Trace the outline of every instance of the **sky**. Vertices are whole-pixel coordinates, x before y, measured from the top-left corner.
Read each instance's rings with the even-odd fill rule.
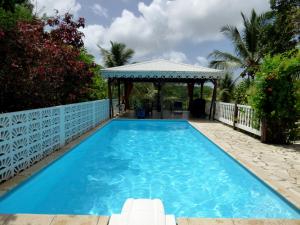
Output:
[[[85,35],[84,40],[85,46],[90,54],[94,55],[97,63],[103,64],[102,58],[97,44],[104,48],[110,48],[110,41],[124,43],[135,51],[132,61],[135,62],[162,58],[176,62],[186,63],[204,66],[208,65],[210,59],[206,57],[215,49],[230,52],[234,52],[231,42],[220,32],[221,27],[228,24],[241,28],[242,22],[241,11],[248,16],[253,8],[259,13],[269,10],[269,0],[146,0],[142,1],[136,0],[31,0],[35,7],[35,11],[39,16],[45,13],[49,16],[54,15],[56,9],[61,13],[70,12],[77,18],[84,17],[86,21],[86,26],[82,31]]]

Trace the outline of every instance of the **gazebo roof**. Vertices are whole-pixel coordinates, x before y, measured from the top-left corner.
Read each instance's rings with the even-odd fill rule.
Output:
[[[148,61],[121,66],[103,69],[101,70],[104,77],[107,78],[140,79],[138,78],[145,79],[198,79],[221,79],[224,74],[224,71],[205,67],[186,64],[172,62],[167,60],[159,59],[161,60],[156,60]]]

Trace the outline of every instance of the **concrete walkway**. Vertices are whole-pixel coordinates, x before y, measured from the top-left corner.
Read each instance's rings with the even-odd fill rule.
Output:
[[[205,120],[200,121],[190,121],[191,125],[192,125],[225,151],[234,158],[244,165],[248,169],[263,180],[274,189],[281,194],[300,209],[300,145],[289,145],[285,146],[264,144],[257,139],[250,136],[239,131],[234,130],[230,127],[218,122],[212,122]]]

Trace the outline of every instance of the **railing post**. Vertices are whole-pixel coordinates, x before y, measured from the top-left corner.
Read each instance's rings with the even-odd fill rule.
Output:
[[[63,147],[65,144],[65,106],[61,106],[59,107],[60,115],[60,147]]]
[[[234,112],[233,119],[234,117],[233,122],[233,129],[236,129],[236,124],[238,121],[238,109],[237,102],[235,102],[234,105]]]

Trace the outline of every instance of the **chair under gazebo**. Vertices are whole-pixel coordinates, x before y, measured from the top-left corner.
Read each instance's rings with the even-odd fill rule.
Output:
[[[161,104],[162,100],[161,90],[163,83],[183,83],[187,84],[189,100],[189,105],[193,100],[193,93],[195,84],[200,84],[201,88],[200,98],[203,99],[203,86],[205,82],[211,82],[213,85],[213,91],[209,113],[209,119],[213,119],[215,112],[215,105],[217,90],[217,81],[223,77],[225,71],[199,66],[172,62],[167,60],[159,59],[160,60],[155,60],[129,64],[122,66],[107,68],[101,70],[103,76],[108,79],[108,94],[110,105],[110,118],[114,115],[112,103],[112,85],[117,84],[118,88],[118,103],[120,106],[121,100],[120,85],[124,84],[124,92],[125,110],[129,109],[129,99],[131,91],[135,82],[149,82],[154,83],[157,88],[158,104]],[[160,115],[163,115],[162,111]]]

